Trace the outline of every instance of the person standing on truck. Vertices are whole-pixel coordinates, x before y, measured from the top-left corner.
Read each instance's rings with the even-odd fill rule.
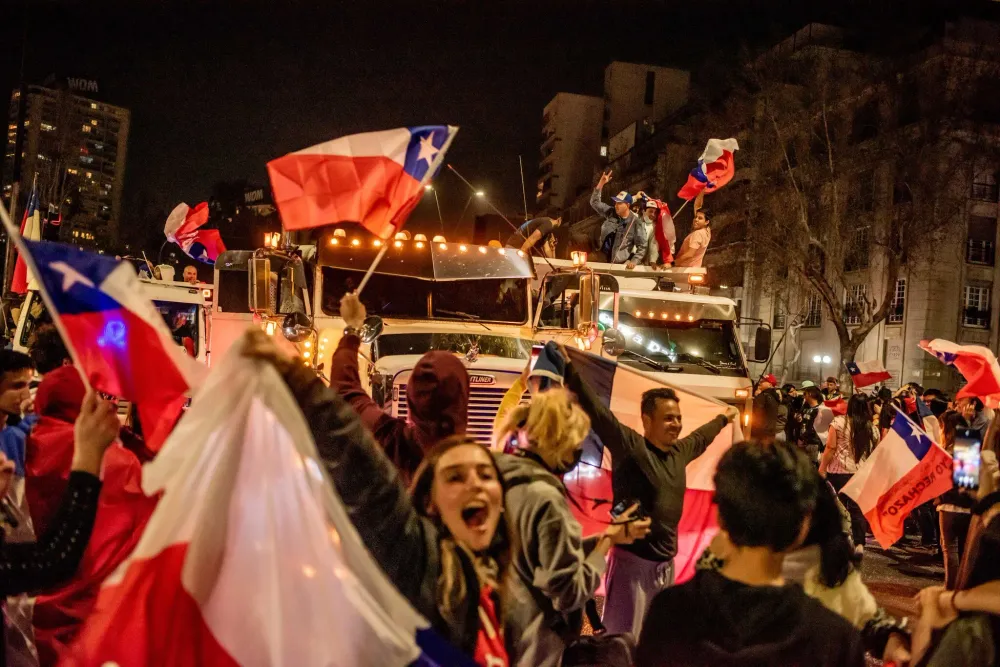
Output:
[[[652,198],[641,190],[636,197],[644,202],[643,211],[643,222],[646,228],[647,250],[643,263],[656,268],[668,268],[673,265],[676,237],[676,230],[672,216],[666,203]]]
[[[624,263],[627,269],[633,269],[646,254],[646,242],[645,229],[637,214],[630,210],[634,198],[626,191],[622,191],[616,196],[612,198],[613,206],[601,202],[601,190],[611,180],[612,172],[608,171],[603,174],[591,196],[590,205],[604,220],[601,226],[600,235],[601,242],[600,251],[608,263],[615,264]]]
[[[695,213],[692,225],[692,230],[684,240],[674,262],[674,267],[701,267],[708,247],[711,240],[711,231],[710,226],[712,217],[710,212],[702,206],[704,191],[697,196],[695,203]]]
[[[192,265],[186,265],[183,271],[183,279],[185,283],[192,284],[199,284],[198,272],[196,267]]]
[[[332,359],[330,387],[353,407],[407,483],[423,460],[425,453],[444,438],[454,435],[465,435],[469,397],[469,378],[465,367],[455,355],[445,351],[431,351],[424,354],[413,368],[406,388],[409,420],[390,416],[371,398],[361,385],[358,357],[361,342],[359,333],[367,315],[365,307],[355,293],[348,293],[341,298],[340,315],[347,325]]]
[[[576,394],[578,402],[591,419],[592,429],[611,453],[614,505],[630,506],[638,502],[641,515],[651,518],[650,533],[643,542],[613,547],[609,555],[603,623],[610,634],[629,632],[639,637],[645,615],[655,594],[672,585],[674,578],[673,560],[677,552],[677,531],[683,508],[687,464],[702,454],[725,426],[738,418],[739,412],[734,406],[683,438],[679,438],[682,422],[678,395],[667,387],[653,389],[644,393],[641,400],[642,435],[621,423],[576,371],[565,349],[560,349],[565,359],[565,386]]]
[[[550,258],[554,256],[554,232],[562,223],[561,217],[554,218],[540,217],[525,222],[519,227],[518,231],[510,236],[505,243],[506,247],[517,248],[526,253],[530,253],[535,247],[540,248],[543,255]]]

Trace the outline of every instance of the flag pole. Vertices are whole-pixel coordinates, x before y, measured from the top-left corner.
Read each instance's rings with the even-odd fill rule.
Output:
[[[60,334],[72,359],[80,375],[85,388],[88,393],[93,389],[89,379],[84,372],[78,355],[63,325],[58,311],[55,307],[53,301],[46,288],[32,254],[28,250],[18,229],[14,224],[9,216],[5,206],[0,202],[0,220],[7,233],[9,240],[13,240],[21,257],[25,262],[29,270],[36,278],[38,289],[51,316],[53,323]]]
[[[445,142],[435,156],[433,161],[430,165],[420,182],[419,187],[418,196],[422,195],[424,191],[424,187],[433,177],[440,167],[445,155],[458,131],[459,127],[448,126],[448,133]],[[366,272],[354,295],[359,295],[369,280],[375,269],[382,260],[387,252],[389,247],[390,238],[383,238],[384,243],[381,250],[376,256]],[[397,232],[405,222],[405,217],[398,227],[393,227]]]
[[[672,213],[671,217],[677,216],[686,206],[691,200],[684,200],[684,203],[678,208],[676,212]]]

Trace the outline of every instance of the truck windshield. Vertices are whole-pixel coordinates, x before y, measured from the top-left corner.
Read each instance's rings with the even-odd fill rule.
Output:
[[[199,329],[198,304],[162,301],[152,301],[164,320],[176,343],[186,349],[192,356],[197,357],[199,353]],[[25,348],[30,347],[34,332],[40,327],[46,324],[52,324],[52,319],[40,296],[33,291],[30,296],[29,312],[19,340],[20,345]]]
[[[636,318],[627,313],[619,313],[619,328],[627,339],[626,350],[639,354],[665,366],[680,367],[685,373],[700,374],[715,374],[712,370],[699,365],[693,358],[700,359],[717,367],[724,376],[743,376],[747,374],[740,351],[740,344],[732,322],[723,320],[701,320],[693,322],[674,321]],[[646,371],[652,370],[649,365],[629,354],[623,354],[618,358],[618,362]],[[601,311],[600,318],[602,324],[609,326],[613,321],[611,311]]]
[[[386,318],[482,321],[521,324],[527,321],[527,300],[526,279],[486,279],[436,282],[406,277],[374,274],[360,295],[369,315],[378,315]],[[340,300],[345,293],[355,289],[363,274],[357,271],[339,269],[323,266],[322,271],[323,279],[322,310],[326,315],[338,316]]]
[[[463,354],[468,353],[473,346],[477,347],[480,355],[527,360],[531,357],[532,340],[511,337],[446,333],[414,333],[412,334],[382,334],[375,343],[373,353],[374,360],[384,356],[409,355],[419,355],[431,350],[443,350]]]

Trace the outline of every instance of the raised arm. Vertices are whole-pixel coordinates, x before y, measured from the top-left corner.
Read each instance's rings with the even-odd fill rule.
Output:
[[[703,206],[705,194],[705,190],[700,191],[695,199],[693,213],[697,213]]]
[[[727,410],[725,415],[719,415],[710,421],[675,443],[675,451],[679,452],[685,460],[689,462],[701,455],[714,440],[725,426],[735,419],[733,412],[738,417],[738,410],[730,406]]]
[[[611,453],[613,459],[616,463],[632,455],[640,447],[644,447],[644,437],[621,423],[596,395],[593,390],[580,376],[567,354],[563,351],[563,355],[567,360],[564,377],[567,388],[574,392],[581,407],[591,419],[591,427]]]
[[[603,174],[592,193],[590,201],[592,207],[596,212],[602,216],[606,216],[614,209],[610,205],[606,204],[601,201],[601,192],[603,188],[611,179],[612,172],[608,171]]]

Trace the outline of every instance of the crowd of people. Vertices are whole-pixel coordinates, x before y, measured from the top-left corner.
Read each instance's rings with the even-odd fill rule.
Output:
[[[976,399],[953,402],[939,392],[909,385],[898,391],[842,396],[836,378],[779,387],[773,375],[761,378],[754,401],[752,438],[724,453],[714,477],[720,531],[700,560],[693,579],[676,585],[674,567],[688,465],[740,414],[732,407],[683,436],[682,400],[666,386],[649,391],[641,399],[642,434],[622,424],[582,377],[565,348],[550,342],[503,399],[490,449],[468,435],[469,375],[455,354],[430,351],[417,362],[407,384],[408,420],[387,415],[365,391],[357,364],[365,307],[349,293],[339,309],[347,325],[334,356],[329,385],[258,330],[247,335],[243,353],[275,366],[304,414],[330,478],[359,534],[390,580],[458,654],[482,667],[585,665],[864,665],[866,653],[901,664],[996,665],[1000,613],[1000,499],[995,480],[1000,421]],[[0,580],[6,595],[37,594],[33,629],[41,665],[56,664],[86,619],[102,582],[129,554],[157,502],[141,493],[142,462],[149,459],[137,421],[121,426],[114,404],[86,391],[55,330],[39,330],[29,355],[0,352],[0,407],[8,416],[0,438],[0,473],[8,538],[0,548]],[[896,410],[904,411],[949,449],[963,425],[984,427],[984,477],[976,494],[955,490],[925,509],[920,530],[932,530],[946,564],[946,581],[919,594],[920,616],[910,625],[881,609],[859,575],[867,529],[862,513],[839,490],[873,451]],[[598,440],[612,458],[613,510],[601,533],[584,536],[563,478]],[[34,536],[17,544],[9,536],[18,516],[29,517]],[[36,370],[43,377],[33,401],[29,386]],[[603,611],[595,600],[604,581]]]
[[[679,250],[675,247],[677,238],[674,219],[667,205],[642,191],[632,194],[624,190],[611,197],[610,205],[603,200],[603,189],[611,180],[612,172],[604,172],[592,193],[590,203],[601,224],[593,226],[579,224],[568,230],[569,249],[585,251],[593,255],[595,261],[623,265],[628,269],[644,266],[660,269],[675,267],[701,267],[711,238],[711,213],[703,205],[704,192],[695,197],[691,232],[684,238]],[[505,245],[526,252],[534,252],[550,258],[556,255],[556,231],[564,224],[561,218],[540,217],[527,221],[505,241]]]

